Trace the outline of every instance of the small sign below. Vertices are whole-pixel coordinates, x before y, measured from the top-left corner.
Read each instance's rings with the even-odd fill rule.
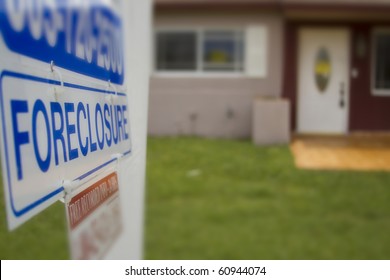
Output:
[[[71,198],[70,202],[66,203],[66,211],[69,233],[69,241],[72,259],[101,259],[119,236],[122,230],[122,219],[119,195],[119,189],[117,173],[113,172],[105,177],[98,179],[93,183],[80,187],[81,191]]]

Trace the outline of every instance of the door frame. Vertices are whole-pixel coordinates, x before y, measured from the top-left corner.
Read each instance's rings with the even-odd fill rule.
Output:
[[[304,30],[344,30],[347,35],[347,45],[346,47],[347,55],[346,62],[347,60],[346,87],[346,93],[347,101],[345,105],[345,127],[343,132],[328,132],[330,133],[322,132],[313,132],[313,134],[340,135],[344,135],[349,132],[350,118],[350,107],[351,101],[350,86],[351,82],[350,78],[351,60],[351,30],[348,26],[344,25],[321,25],[301,25],[297,26],[295,35],[296,37],[296,65],[295,69],[296,89],[296,99],[295,128],[297,133],[311,133],[309,132],[303,132],[299,131],[299,116],[301,108],[300,100],[301,96],[300,87],[300,78],[301,56],[300,58],[301,50],[301,37],[300,33]]]

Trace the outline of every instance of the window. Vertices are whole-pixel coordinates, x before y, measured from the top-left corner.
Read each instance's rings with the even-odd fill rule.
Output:
[[[374,50],[373,60],[374,58],[373,81],[374,93],[381,95],[381,94],[390,95],[390,30],[377,30],[374,34],[374,45],[373,52]]]
[[[244,32],[233,30],[199,30],[195,31],[159,31],[156,35],[156,71],[192,71],[215,72],[242,72],[244,69]]]
[[[203,48],[203,71],[243,71],[243,36],[242,32],[233,32],[209,31],[204,33]]]
[[[193,32],[171,32],[167,33],[161,33],[157,34],[157,70],[196,70],[196,59],[197,55],[196,42],[196,34]]]

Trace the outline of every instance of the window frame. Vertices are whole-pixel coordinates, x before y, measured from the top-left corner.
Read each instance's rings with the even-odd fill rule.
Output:
[[[203,51],[201,59],[202,65],[202,71],[209,73],[210,72],[224,72],[228,73],[237,72],[245,72],[245,32],[238,30],[226,30],[220,29],[218,30],[204,30],[202,34],[202,38],[201,43],[203,43],[202,51]],[[206,43],[209,42],[210,44],[210,40],[214,40],[219,41],[222,39],[214,34],[219,33],[231,33],[232,37],[228,39],[233,39],[233,44],[235,44],[235,47],[233,55],[235,59],[230,63],[232,67],[231,69],[222,70],[218,70],[212,69],[213,62],[205,62],[205,52],[204,54]],[[241,57],[241,61],[237,60]],[[209,36],[213,33],[214,36]],[[206,69],[207,66],[210,69]],[[229,63],[226,64],[229,65]]]
[[[390,89],[380,89],[376,88],[376,59],[377,55],[376,50],[376,46],[377,42],[376,37],[379,34],[388,34],[390,37],[390,27],[375,27],[372,32],[371,37],[371,92],[373,96],[375,96],[390,97]]]
[[[242,69],[235,69],[232,71],[210,71],[204,70],[204,50],[203,46],[206,32],[220,31],[227,32],[242,32],[242,39],[243,49],[245,50],[246,36],[245,28],[241,27],[220,27],[216,26],[210,27],[205,26],[191,27],[165,27],[156,27],[153,33],[153,60],[152,67],[154,76],[171,77],[226,77],[224,76],[232,77],[241,77],[245,76],[245,51],[243,54]],[[177,32],[192,32],[196,34],[197,42],[196,50],[197,54],[196,61],[196,70],[157,70],[157,35],[160,33],[175,33]],[[238,36],[234,36],[235,40]]]
[[[195,39],[197,43],[198,41],[198,31],[190,29],[170,29],[164,30],[166,29],[162,30],[157,30],[154,32],[153,43],[153,71],[155,72],[178,73],[191,73],[196,72],[199,66],[198,63],[198,52],[199,50],[197,45],[195,49],[196,53],[195,70],[190,69],[186,70],[183,69],[179,70],[166,70],[168,69],[163,70],[159,70],[157,69],[158,63],[157,58],[158,54],[157,41],[158,34],[162,32],[167,34],[172,33],[194,33],[196,38]]]

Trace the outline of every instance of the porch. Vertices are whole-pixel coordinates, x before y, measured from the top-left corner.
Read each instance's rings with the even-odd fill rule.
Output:
[[[304,169],[345,170],[376,171],[390,171],[390,133],[354,133],[344,136],[294,135],[293,139],[290,145],[291,150],[293,154],[296,167]]]

